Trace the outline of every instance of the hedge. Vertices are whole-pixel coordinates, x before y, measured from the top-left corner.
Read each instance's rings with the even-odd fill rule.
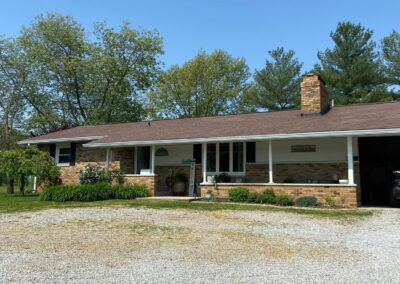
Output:
[[[149,196],[149,194],[146,187],[138,185],[136,186],[125,186],[119,185],[115,186],[111,186],[105,183],[100,183],[98,184],[65,185],[60,185],[50,186],[44,189],[44,190],[41,194],[40,199],[44,201],[54,201],[58,202],[75,201],[82,201],[86,202],[103,200],[114,199],[133,199],[137,197],[144,197]]]
[[[287,206],[294,205],[294,199],[286,195],[276,196],[272,189],[266,189],[261,193],[253,192],[249,192],[248,188],[244,188],[238,187],[240,188],[232,188],[229,192],[229,200],[235,202],[245,202],[254,203],[271,204],[275,204],[283,206]]]
[[[305,196],[303,197],[299,197],[296,201],[296,205],[301,206],[308,207],[312,206],[317,206],[317,198],[313,196]]]

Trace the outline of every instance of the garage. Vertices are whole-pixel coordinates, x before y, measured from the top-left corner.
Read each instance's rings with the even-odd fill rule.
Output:
[[[393,189],[393,170],[400,170],[400,137],[396,136],[392,136],[390,137],[377,137],[359,138],[358,142],[359,146],[360,175],[361,187],[361,199],[362,205],[373,206],[389,206],[393,205],[392,191]]]

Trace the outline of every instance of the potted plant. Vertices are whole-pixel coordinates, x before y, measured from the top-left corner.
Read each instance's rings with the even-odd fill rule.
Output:
[[[205,200],[210,201],[213,199],[213,195],[211,190],[208,190],[205,195],[204,198]]]
[[[182,195],[185,193],[186,189],[186,185],[187,179],[185,174],[178,172],[174,175],[174,194],[178,195]]]
[[[231,181],[231,177],[226,173],[222,173],[216,176],[216,182],[219,183],[229,183]]]
[[[339,179],[339,184],[348,184],[348,179],[346,175],[343,179]]]

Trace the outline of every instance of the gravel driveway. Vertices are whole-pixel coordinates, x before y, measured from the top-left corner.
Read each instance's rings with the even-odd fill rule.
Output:
[[[0,282],[72,282],[84,283],[88,282],[191,283],[213,282],[218,283],[258,283],[262,282],[285,283],[318,283],[322,282],[347,283],[392,283],[400,281],[400,209],[378,209],[373,216],[348,219],[334,219],[280,212],[238,211],[214,211],[210,212],[175,209],[115,208],[82,208],[49,210],[32,213],[0,214]]]

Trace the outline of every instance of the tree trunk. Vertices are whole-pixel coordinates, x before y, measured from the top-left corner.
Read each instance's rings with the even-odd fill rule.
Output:
[[[7,193],[12,194],[14,193],[14,180],[13,178],[9,178],[8,180],[7,189]]]
[[[21,195],[24,195],[25,187],[25,176],[23,173],[20,179],[19,188]]]

